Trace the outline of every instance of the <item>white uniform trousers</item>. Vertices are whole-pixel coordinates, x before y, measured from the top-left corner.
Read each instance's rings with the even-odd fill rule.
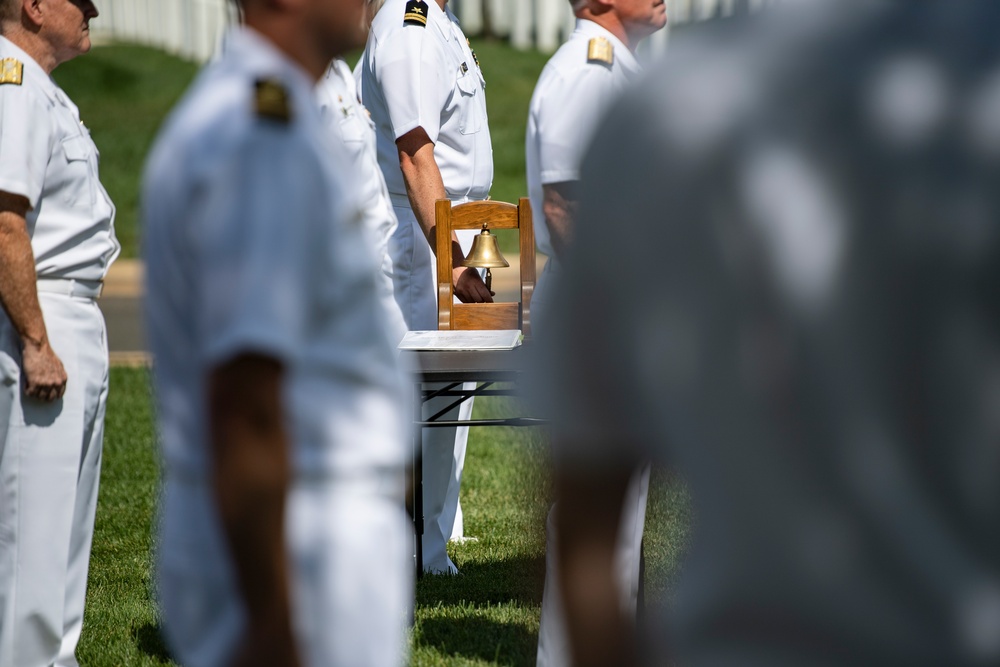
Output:
[[[623,502],[621,524],[616,546],[615,563],[615,575],[619,588],[622,610],[634,618],[638,603],[641,552],[650,475],[650,467],[648,463],[631,476]],[[540,623],[537,662],[537,667],[568,667],[571,663],[563,609],[556,565],[557,552],[556,545],[557,537],[554,522],[555,506],[548,514],[547,531],[546,570]]]
[[[531,300],[531,314],[533,331],[538,332],[546,327],[548,315],[552,308],[550,301],[552,299],[560,271],[558,260],[553,255],[547,259],[540,275],[538,276]]]
[[[426,572],[456,573],[457,569],[448,556],[446,550],[447,540],[464,537],[464,525],[459,495],[468,437],[468,427],[451,428],[425,428],[422,435],[423,471],[424,531],[422,545],[423,567]],[[436,259],[411,209],[407,206],[394,205],[399,225],[389,244],[393,268],[394,293],[409,330],[437,330]],[[474,400],[470,399],[443,415],[443,420],[466,420],[471,418]],[[443,397],[426,402],[422,410],[424,418],[434,414],[452,402],[453,398]],[[457,231],[463,252],[469,253],[476,230]],[[428,384],[423,389],[436,390],[444,385]]]
[[[313,478],[295,480],[286,503],[286,542],[291,570],[293,626],[303,664],[310,667],[397,667],[405,663],[406,631],[413,595],[410,527],[399,492],[404,482],[399,474],[380,480]],[[228,664],[245,631],[245,613],[209,484],[205,480],[185,479],[168,472],[160,513],[157,552],[157,586],[165,636],[173,655],[186,667],[220,667]]]
[[[19,339],[6,315],[0,310],[0,665],[8,667],[77,666],[74,654],[82,626],[88,569],[98,492],[108,380],[108,356],[104,319],[94,300],[42,292],[39,297],[50,342],[69,376],[64,397],[52,403],[43,402],[24,396]]]

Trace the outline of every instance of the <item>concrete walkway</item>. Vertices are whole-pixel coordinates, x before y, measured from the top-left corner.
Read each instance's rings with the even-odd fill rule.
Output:
[[[112,266],[105,280],[105,286],[99,304],[106,318],[111,359],[112,365],[148,365],[150,359],[146,349],[142,307],[145,274],[143,262],[137,260],[118,259]],[[519,301],[520,273],[519,255],[509,255],[510,268],[493,270],[493,285],[497,301]],[[537,269],[539,275],[545,261],[544,256],[538,256]]]

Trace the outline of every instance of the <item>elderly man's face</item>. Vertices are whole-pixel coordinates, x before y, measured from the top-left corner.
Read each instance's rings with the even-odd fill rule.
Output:
[[[616,0],[614,6],[619,18],[626,30],[633,39],[641,39],[648,36],[664,27],[667,21],[665,0]]]
[[[42,32],[54,49],[59,63],[67,61],[88,51],[91,47],[89,28],[89,21],[99,15],[92,0],[43,0],[43,17]]]

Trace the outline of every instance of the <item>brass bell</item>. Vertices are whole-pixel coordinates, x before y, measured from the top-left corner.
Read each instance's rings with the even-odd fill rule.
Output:
[[[486,268],[486,275],[485,282],[487,289],[491,290],[492,275],[490,268],[510,267],[509,263],[501,254],[498,244],[497,237],[491,234],[488,229],[488,224],[484,222],[481,233],[474,238],[472,247],[469,254],[463,262],[461,266],[477,268]]]

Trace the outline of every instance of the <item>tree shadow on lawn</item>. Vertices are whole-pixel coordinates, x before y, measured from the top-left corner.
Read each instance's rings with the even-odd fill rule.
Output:
[[[501,622],[479,617],[456,618],[434,618],[421,621],[415,640],[416,645],[436,648],[444,655],[482,660],[500,665],[515,667],[535,664],[537,641],[537,633],[519,624]]]
[[[460,573],[454,576],[446,575],[425,575],[416,584],[416,602],[418,606],[432,606],[438,604],[457,604],[466,603],[480,605],[514,602],[540,606],[543,589],[545,564],[543,554],[535,557],[523,556],[500,561],[459,563]]]

